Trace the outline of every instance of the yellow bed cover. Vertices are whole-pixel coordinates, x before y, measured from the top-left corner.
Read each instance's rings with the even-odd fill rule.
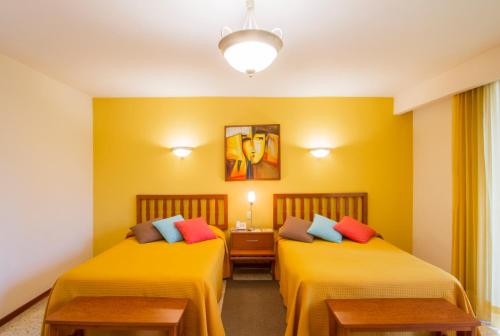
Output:
[[[46,314],[52,312],[76,296],[144,296],[182,298],[190,299],[184,318],[185,336],[209,336],[225,335],[218,304],[222,289],[223,276],[228,270],[227,248],[223,232],[212,226],[211,227],[219,238],[194,244],[182,242],[168,244],[165,240],[146,244],[139,244],[135,238],[129,238],[101,254],[62,275],[55,283],[49,299]]]
[[[339,244],[324,241],[316,239],[312,244],[282,239],[277,242],[278,253],[277,274],[280,278],[280,291],[287,309],[287,322],[286,335],[315,336],[328,336],[328,317],[325,299],[374,298],[444,298],[467,312],[472,312],[471,306],[461,285],[452,275],[401,250],[379,238],[375,238],[366,244],[361,244],[346,240]]]

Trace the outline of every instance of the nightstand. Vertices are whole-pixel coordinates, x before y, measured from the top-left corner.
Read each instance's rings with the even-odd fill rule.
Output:
[[[269,263],[271,268],[271,273],[274,280],[274,264],[275,260],[274,243],[274,231],[243,231],[231,230],[230,249],[230,253],[231,275],[233,270],[233,265],[236,263]]]

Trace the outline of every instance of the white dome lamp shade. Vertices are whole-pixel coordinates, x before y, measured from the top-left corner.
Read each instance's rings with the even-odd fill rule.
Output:
[[[247,16],[243,29],[234,32],[228,27],[224,27],[222,31],[222,37],[218,46],[228,63],[235,69],[250,76],[265,69],[271,65],[277,56],[283,45],[281,29],[277,28],[270,31],[259,29],[256,23],[254,15],[254,4],[253,0],[247,0]]]
[[[311,148],[309,151],[311,154],[312,155],[317,158],[323,158],[329,155],[331,150],[329,149],[331,148]]]
[[[174,154],[175,155],[180,158],[182,159],[190,155],[193,149],[192,147],[174,147],[171,149]]]

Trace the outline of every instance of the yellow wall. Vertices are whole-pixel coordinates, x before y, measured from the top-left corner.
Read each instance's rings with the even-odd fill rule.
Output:
[[[366,191],[369,195],[369,222],[389,241],[408,251],[412,250],[412,115],[393,116],[393,100],[389,98],[99,98],[94,101],[94,252],[98,253],[122,240],[129,226],[135,223],[135,194],[227,193],[229,197],[229,219],[232,227],[237,219],[244,219],[247,208],[246,193],[250,190],[256,190],[257,200],[254,206],[254,226],[272,227],[272,193],[287,192],[351,192]],[[282,165],[282,179],[278,181],[224,182],[223,144],[224,126],[234,124],[260,124],[277,123],[281,125]],[[178,145],[196,146],[191,156],[182,160],[174,156],[167,148]],[[327,146],[335,148],[329,157],[322,159],[312,158],[306,147]]]

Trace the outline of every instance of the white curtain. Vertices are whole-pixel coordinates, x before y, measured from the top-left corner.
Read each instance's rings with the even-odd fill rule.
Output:
[[[485,301],[489,302],[487,312],[489,319],[494,327],[500,328],[500,81],[484,86],[484,142],[486,177],[486,189],[488,208],[487,216],[486,237],[490,237],[486,241],[489,246],[483,246],[483,261],[486,266],[484,270],[487,274],[483,274],[487,279],[483,294],[486,296]]]

